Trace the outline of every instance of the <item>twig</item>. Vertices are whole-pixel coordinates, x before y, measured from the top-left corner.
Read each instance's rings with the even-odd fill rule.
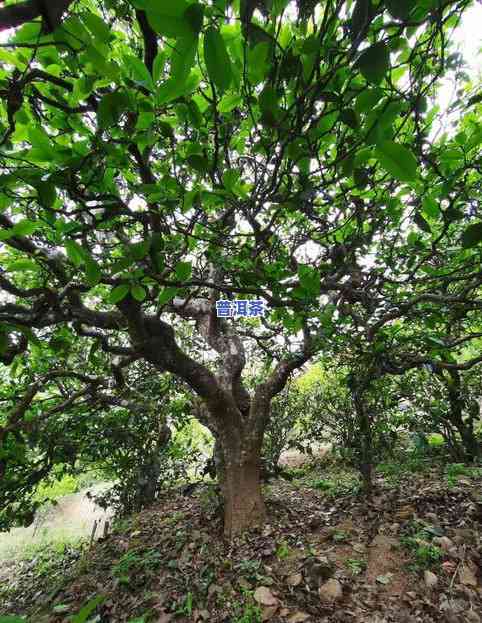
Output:
[[[93,526],[90,538],[90,542],[89,547],[92,547],[92,545],[95,535],[97,528],[97,520],[94,520]]]

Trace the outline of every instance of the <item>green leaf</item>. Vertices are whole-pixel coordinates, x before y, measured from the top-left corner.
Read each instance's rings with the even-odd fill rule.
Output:
[[[137,301],[142,302],[144,301],[147,295],[146,290],[141,286],[137,284],[136,284],[132,286],[130,290],[132,295]]]
[[[371,4],[371,0],[357,0],[353,12],[351,20],[351,35],[353,40],[357,39],[361,35],[365,32],[370,23],[373,12],[373,8]]]
[[[320,280],[321,280],[319,271],[310,266],[300,264],[298,267],[298,273],[300,284],[300,286],[310,294],[313,295],[319,295],[321,290]]]
[[[341,169],[345,177],[351,176],[354,170],[354,155],[350,154],[342,160],[341,165]]]
[[[153,67],[153,81],[158,82],[163,72],[166,60],[166,56],[164,51],[160,51],[156,56],[154,60]]]
[[[51,208],[54,204],[57,197],[55,185],[50,182],[44,181],[38,183],[36,187],[39,200],[39,203],[45,208]]]
[[[263,81],[269,70],[269,62],[270,44],[266,42],[261,42],[255,45],[255,47],[248,50],[248,79],[255,85]]]
[[[175,267],[175,272],[176,278],[180,281],[184,281],[190,278],[192,271],[192,266],[191,262],[178,262]]]
[[[209,161],[203,156],[199,154],[193,154],[187,157],[186,162],[194,169],[200,173],[205,174],[209,169]]]
[[[463,233],[461,239],[463,248],[469,248],[473,247],[482,242],[482,221],[475,223],[468,226]]]
[[[355,68],[359,69],[368,82],[375,84],[379,84],[384,78],[390,67],[390,56],[389,49],[382,41],[362,52],[355,64]]]
[[[86,26],[89,31],[99,40],[104,44],[109,42],[112,33],[108,25],[97,15],[91,12],[87,12],[82,14],[82,19]]]
[[[101,596],[97,596],[88,602],[76,615],[71,618],[71,623],[86,623],[89,618],[93,612],[97,609],[97,607],[105,601],[105,597]]]
[[[391,141],[381,141],[376,148],[376,154],[380,163],[385,170],[399,180],[408,182],[416,180],[418,165],[413,153],[405,147]]]
[[[184,14],[184,18],[188,21],[194,33],[197,34],[201,31],[203,26],[204,10],[204,6],[198,3],[194,3],[189,5]]]
[[[340,113],[339,119],[344,123],[353,129],[357,129],[359,126],[359,121],[357,113],[352,108],[343,109]]]
[[[27,619],[20,617],[12,615],[0,615],[0,623],[27,623]]]
[[[177,288],[169,287],[167,287],[162,290],[159,295],[158,299],[159,305],[163,305],[169,302],[175,297],[177,292]]]
[[[438,204],[432,196],[428,195],[423,198],[422,203],[423,209],[423,213],[427,216],[434,219],[438,218],[440,215],[440,209]]]
[[[353,170],[353,177],[356,187],[360,189],[364,189],[368,184],[370,180],[369,171],[365,168],[359,167]]]
[[[401,20],[408,20],[412,11],[416,4],[416,0],[384,0],[384,4],[385,4],[389,13],[395,18]]]
[[[12,231],[12,235],[21,237],[24,236],[28,236],[34,233],[39,227],[38,223],[28,219],[23,219],[18,223],[13,226]]]
[[[98,284],[102,276],[101,270],[98,264],[92,257],[89,256],[85,258],[85,271],[87,279],[89,285],[94,286]]]
[[[28,271],[37,271],[39,267],[34,261],[29,260],[25,259],[21,259],[13,262],[8,265],[8,270],[16,272],[17,271],[21,272]]]
[[[235,187],[238,182],[240,178],[240,171],[237,169],[229,169],[223,173],[222,179],[224,187],[231,192],[235,192]]]
[[[416,213],[414,216],[414,221],[420,229],[428,233],[431,233],[431,228],[429,224],[425,219],[420,213]]]
[[[147,237],[147,239],[137,243],[129,244],[129,254],[132,256],[134,260],[139,261],[146,257],[150,249],[151,245],[151,239]]]
[[[70,259],[72,263],[75,267],[79,267],[83,264],[85,257],[83,248],[76,242],[72,240],[67,240],[64,245],[67,253],[68,258]]]
[[[123,92],[105,94],[100,101],[97,111],[97,122],[100,129],[105,129],[114,125],[119,121],[120,117],[129,107],[129,101],[127,95]]]
[[[259,95],[259,104],[262,114],[263,123],[271,127],[277,126],[279,115],[278,99],[276,91],[271,85],[267,85]]]
[[[189,37],[194,33],[198,33],[203,22],[201,17],[201,25],[199,22],[199,9],[194,9],[184,0],[163,0],[156,3],[148,3],[146,10],[148,19],[153,29],[160,35],[172,38]]]
[[[380,89],[375,87],[376,88],[367,89],[358,95],[355,105],[355,110],[359,113],[364,113],[373,109],[380,101],[383,96],[383,93]]]
[[[171,66],[170,79],[161,85],[158,90],[158,103],[161,104],[175,99],[184,93],[187,80],[194,62],[197,49],[198,40],[198,36],[191,33],[189,36],[178,39],[174,48],[171,53]]]
[[[232,79],[232,71],[231,62],[222,36],[218,29],[210,27],[205,34],[204,39],[204,56],[209,76],[212,81],[222,93],[230,86]]]
[[[138,115],[138,119],[136,125],[136,129],[145,130],[151,127],[155,120],[155,114],[151,112],[142,112]]]
[[[32,146],[40,153],[48,157],[53,157],[54,153],[51,143],[49,135],[43,129],[39,127],[34,126],[28,129],[28,134],[29,140]]]
[[[229,113],[235,108],[241,105],[242,101],[242,98],[240,94],[234,93],[236,94],[230,94],[225,96],[219,101],[218,106],[218,111],[222,113]]]
[[[149,89],[150,91],[154,92],[155,88],[152,77],[144,62],[140,59],[132,55],[128,55],[124,57],[124,63],[133,79]]]
[[[122,284],[115,287],[110,293],[108,299],[108,303],[115,304],[119,302],[124,299],[130,290],[130,284]]]

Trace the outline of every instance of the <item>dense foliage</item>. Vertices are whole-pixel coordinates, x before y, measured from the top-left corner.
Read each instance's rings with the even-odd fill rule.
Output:
[[[67,463],[69,449],[62,443],[70,409],[85,411],[85,428],[95,430],[95,410],[107,392],[119,401],[130,367],[147,366],[155,378],[143,398],[157,401],[166,372],[188,385],[198,398],[193,411],[216,439],[216,466],[225,501],[225,528],[228,535],[263,519],[265,512],[259,484],[259,459],[272,402],[295,371],[321,352],[346,371],[337,400],[350,401],[340,412],[346,443],[353,445],[368,489],[374,450],[398,399],[392,378],[429,368],[443,389],[442,407],[432,405],[473,458],[480,453],[473,426],[479,412],[463,395],[465,372],[480,365],[482,224],[480,212],[480,100],[450,40],[471,0],[310,0],[120,1],[58,1],[50,3],[23,3],[32,11],[21,14],[15,4],[0,8],[0,24],[11,27],[40,16],[14,31],[0,51],[0,254],[0,356],[3,363],[0,465],[1,496],[22,499],[22,481],[38,482],[55,463]],[[264,299],[268,312],[264,318],[217,318],[215,301]],[[47,463],[23,458],[47,420],[52,433]],[[459,85],[448,125],[436,101],[440,83],[448,77]],[[121,436],[123,415],[114,420]],[[96,362],[97,350],[103,354],[101,370]]]

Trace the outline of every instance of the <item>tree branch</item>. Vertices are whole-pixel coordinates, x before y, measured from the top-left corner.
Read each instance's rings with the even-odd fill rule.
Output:
[[[144,62],[150,73],[153,74],[153,64],[158,52],[157,33],[153,30],[148,21],[145,11],[140,10],[136,10],[136,15],[144,40]]]
[[[72,4],[73,0],[28,0],[28,1],[8,6],[0,9],[0,31],[15,28],[38,17],[43,17],[44,29],[47,32],[52,32],[60,25],[62,16],[67,9]]]

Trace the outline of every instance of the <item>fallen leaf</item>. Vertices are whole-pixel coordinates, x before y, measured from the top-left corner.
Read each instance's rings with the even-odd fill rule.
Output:
[[[287,620],[288,623],[304,623],[304,622],[309,620],[310,619],[310,615],[309,614],[298,611],[289,616]]]
[[[393,577],[393,573],[385,573],[387,574],[377,576],[376,579],[376,581],[382,584],[386,585],[390,583]]]
[[[215,593],[222,593],[222,587],[213,583],[214,584],[209,585],[208,590],[208,595],[210,598],[212,594]]]
[[[239,585],[243,588],[248,589],[246,590],[251,590],[252,587],[251,584],[245,577],[241,576],[242,577],[239,577],[237,581]]]
[[[287,584],[291,586],[298,586],[302,581],[302,576],[300,573],[296,573],[287,577],[286,580]]]
[[[275,615],[278,609],[278,605],[277,604],[272,606],[267,606],[262,609],[261,616],[261,620],[264,621],[262,622],[267,621]]]
[[[477,580],[474,569],[467,564],[464,564],[459,571],[459,579],[462,584],[477,587]]]
[[[442,567],[445,573],[449,574],[453,574],[455,571],[457,566],[454,562],[450,561],[444,561],[446,562],[442,563]]]
[[[395,517],[399,519],[407,519],[412,516],[415,512],[415,508],[411,506],[405,506],[401,508],[395,513]]]
[[[260,586],[255,590],[254,594],[254,598],[256,602],[264,606],[273,606],[278,605],[278,601],[276,597],[272,593],[269,588],[264,586]]]
[[[434,588],[438,583],[438,579],[436,575],[430,571],[429,570],[425,570],[424,575],[424,579],[426,586],[430,589]]]
[[[453,546],[454,548],[454,543],[449,538],[445,536],[440,536],[442,537],[437,537],[433,539],[434,543],[440,546],[443,551],[448,552]]]
[[[342,589],[341,585],[337,580],[332,578],[323,584],[319,589],[319,595],[321,600],[325,602],[330,602],[338,600],[342,597]]]

